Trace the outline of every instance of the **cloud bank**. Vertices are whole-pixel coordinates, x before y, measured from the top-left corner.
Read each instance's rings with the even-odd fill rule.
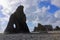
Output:
[[[1,17],[3,16],[0,17],[1,21],[0,19],[1,26],[0,24],[1,28],[1,29],[0,33],[1,32],[3,32],[7,25],[7,24],[9,20],[10,15],[14,12],[19,5],[24,5],[25,9],[24,7],[24,11],[26,15],[27,19],[27,23],[29,27],[30,31],[32,31],[35,25],[36,27],[38,23],[40,23],[44,25],[49,24],[53,25],[54,26],[58,26],[56,25],[60,26],[60,22],[59,24],[60,20],[60,15],[59,17],[60,13],[60,9],[56,11],[54,11],[54,13],[49,12],[48,10],[52,8],[51,7],[52,4],[53,5],[57,7],[60,8],[60,4],[59,6],[60,0],[49,0],[51,1],[45,0],[8,0],[10,1],[7,0],[3,1],[5,0],[0,0],[1,3],[0,4],[3,8],[1,10],[2,13],[0,13],[1,14],[5,16]],[[48,5],[49,4],[45,4],[49,6],[47,6],[47,7],[43,5],[41,8],[38,6],[42,6],[38,4],[41,2],[43,2],[44,1],[48,3],[49,2],[51,5]],[[4,24],[4,25],[3,26],[3,24]],[[3,30],[3,31],[2,31],[2,30]]]

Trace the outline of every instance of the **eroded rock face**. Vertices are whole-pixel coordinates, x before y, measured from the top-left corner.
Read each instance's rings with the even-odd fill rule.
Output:
[[[8,23],[7,28],[6,28],[4,33],[29,33],[29,31],[28,27],[26,23],[26,17],[23,11],[23,7],[24,8],[22,5],[20,5],[15,12],[11,15]]]

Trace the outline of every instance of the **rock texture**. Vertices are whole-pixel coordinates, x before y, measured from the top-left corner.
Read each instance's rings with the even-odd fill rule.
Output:
[[[44,34],[36,33],[32,33],[26,34],[28,33],[25,34],[21,33],[19,34],[0,34],[0,40],[60,40],[60,34],[56,33],[58,34]]]
[[[21,5],[20,5],[15,12],[11,15],[8,23],[7,28],[6,28],[4,33],[29,33],[29,31],[28,27],[26,23],[26,17],[23,11],[23,8],[25,8]],[[14,25],[15,25],[15,26],[14,27]]]

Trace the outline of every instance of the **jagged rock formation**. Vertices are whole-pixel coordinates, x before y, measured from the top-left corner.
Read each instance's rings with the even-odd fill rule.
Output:
[[[54,31],[60,31],[60,27],[58,26],[57,25],[54,29]]]
[[[20,5],[15,12],[11,15],[7,26],[4,32],[5,33],[29,33],[29,31],[28,27],[26,23],[26,17],[23,11],[23,8],[25,8],[21,5]]]
[[[34,32],[46,31],[52,31],[53,30],[52,25],[42,25],[39,23],[38,22],[38,26],[34,28]]]
[[[44,25],[44,27],[45,27],[47,31],[53,31],[53,29],[52,25]]]
[[[42,25],[39,23],[38,22],[38,26],[34,28],[34,32],[45,31],[46,31],[46,28]]]

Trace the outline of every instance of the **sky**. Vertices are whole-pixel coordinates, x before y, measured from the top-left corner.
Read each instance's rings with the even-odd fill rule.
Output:
[[[58,25],[59,27],[60,25],[60,0],[0,0],[0,33],[3,33],[7,25],[11,14],[13,14],[18,6],[21,5],[25,6],[24,7],[24,13],[26,14],[27,20],[26,22],[28,26],[30,31],[32,31],[33,30],[36,25],[37,27],[38,22],[39,23],[43,25],[49,25],[50,24],[54,27]]]

